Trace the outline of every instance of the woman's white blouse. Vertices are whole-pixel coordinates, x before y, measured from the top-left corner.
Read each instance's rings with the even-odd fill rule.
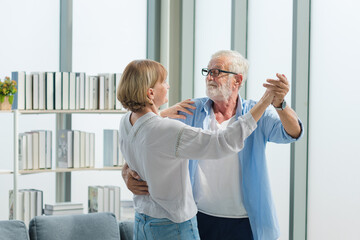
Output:
[[[150,195],[134,195],[134,206],[136,211],[156,218],[167,218],[177,223],[186,221],[195,216],[197,212],[197,208],[195,203],[193,197],[188,168],[189,159],[207,160],[216,159],[240,151],[243,147],[245,139],[254,131],[257,125],[255,121],[250,113],[240,117],[234,123],[230,125],[224,130],[212,132],[188,126],[181,122],[167,118],[163,118],[151,112],[146,114],[137,120],[133,127],[130,122],[130,112],[123,116],[120,125],[120,133],[119,138],[121,151],[130,168],[138,173],[143,180],[147,181]]]

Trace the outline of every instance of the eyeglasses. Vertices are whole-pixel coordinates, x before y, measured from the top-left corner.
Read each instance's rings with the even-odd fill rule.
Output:
[[[213,69],[203,68],[202,71],[202,75],[204,76],[208,76],[208,74],[209,74],[214,77],[218,77],[220,74],[221,73],[226,73],[233,74],[237,75],[237,73],[227,71],[219,69]]]

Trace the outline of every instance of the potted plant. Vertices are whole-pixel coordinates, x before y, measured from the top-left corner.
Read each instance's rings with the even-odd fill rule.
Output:
[[[2,82],[0,79],[0,110],[11,110],[11,106],[13,102],[14,96],[14,95],[17,91],[16,85],[17,85],[16,81],[12,80],[8,77],[5,77],[4,81]]]

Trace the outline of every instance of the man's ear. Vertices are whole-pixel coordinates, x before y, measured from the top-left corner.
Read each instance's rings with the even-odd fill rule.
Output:
[[[241,84],[243,80],[243,75],[242,74],[239,74],[235,75],[235,83],[240,89]]]

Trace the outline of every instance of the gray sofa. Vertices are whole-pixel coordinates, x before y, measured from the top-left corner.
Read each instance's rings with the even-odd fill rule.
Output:
[[[29,228],[29,235],[25,225],[22,221],[11,220],[7,221],[0,221],[0,240],[29,240],[30,235],[30,240],[62,240],[73,239],[80,240],[84,239],[89,240],[128,240],[132,239],[133,233],[133,222],[127,221],[118,222],[113,213],[91,213],[91,214],[56,216],[37,216],[30,221]]]

